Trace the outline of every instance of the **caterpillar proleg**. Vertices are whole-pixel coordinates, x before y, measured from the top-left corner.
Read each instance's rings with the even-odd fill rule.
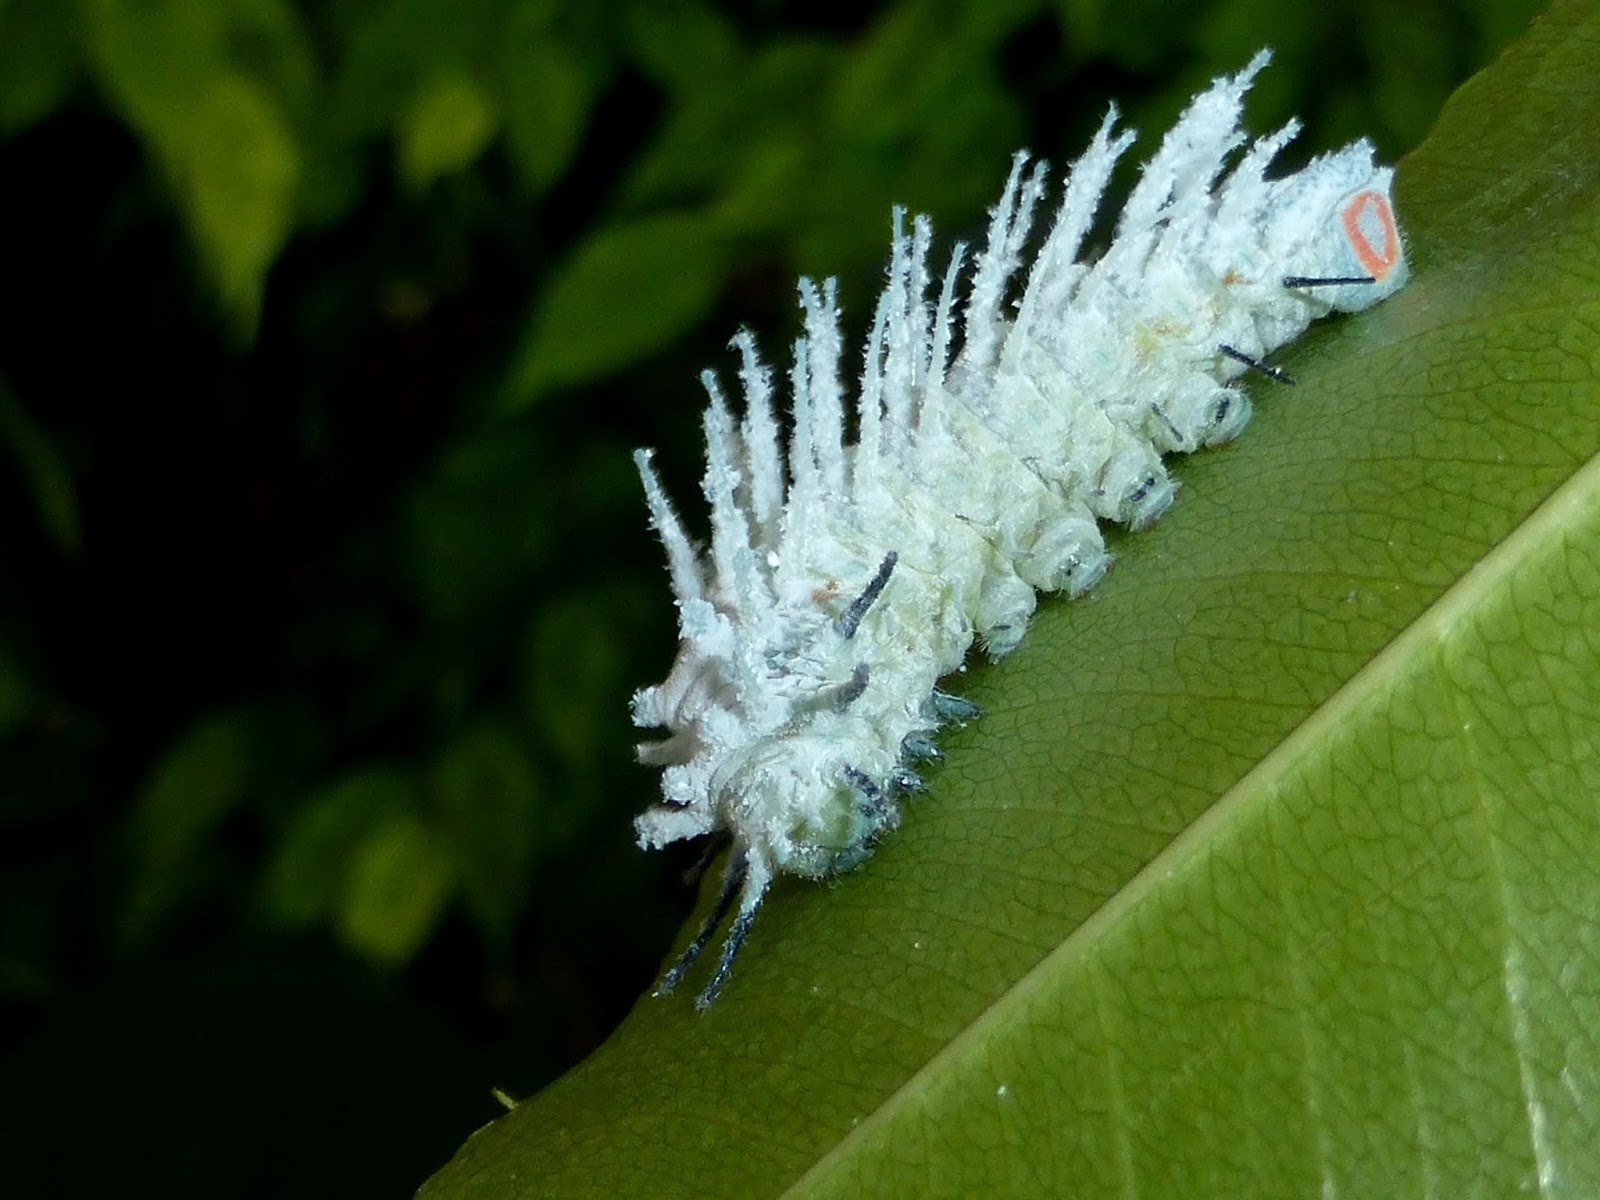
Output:
[[[710,547],[696,550],[643,451],[635,452],[652,523],[664,542],[679,613],[681,650],[665,681],[634,695],[633,720],[669,735],[639,748],[642,761],[663,766],[662,800],[635,821],[643,848],[711,834],[731,846],[718,902],[657,990],[670,992],[725,921],[729,930],[698,1007],[718,995],[771,881],[781,872],[818,879],[859,866],[881,833],[898,825],[902,797],[923,790],[917,761],[937,756],[937,729],[978,715],[974,706],[937,688],[978,642],[995,658],[1019,644],[1040,592],[1084,593],[1110,565],[1099,522],[1149,527],[1174,499],[1162,456],[1231,441],[1250,419],[1249,398],[1232,383],[1247,370],[1292,383],[1268,357],[1326,313],[1364,309],[1400,288],[1408,272],[1389,197],[1392,174],[1363,139],[1272,180],[1266,168],[1298,131],[1297,121],[1252,141],[1239,127],[1243,97],[1269,54],[1197,95],[1142,169],[1103,255],[1078,257],[1115,164],[1134,142],[1112,108],[1067,176],[1058,212],[1011,303],[1028,235],[1046,191],[1045,167],[1018,153],[976,259],[957,244],[937,282],[930,270],[931,222],[895,210],[888,280],[873,315],[859,388],[846,397],[835,283],[799,283],[803,325],[788,372],[790,437],[781,438],[772,372],[747,332],[734,337],[744,404],[736,417],[713,372],[704,373]]]

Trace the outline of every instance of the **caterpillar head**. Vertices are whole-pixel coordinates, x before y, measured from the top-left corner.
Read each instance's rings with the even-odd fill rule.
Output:
[[[1361,141],[1312,163],[1305,171],[1280,182],[1285,191],[1267,225],[1269,259],[1283,268],[1283,287],[1304,295],[1333,310],[1353,313],[1387,298],[1404,283],[1409,273],[1391,202],[1392,168],[1374,166],[1370,145]]]

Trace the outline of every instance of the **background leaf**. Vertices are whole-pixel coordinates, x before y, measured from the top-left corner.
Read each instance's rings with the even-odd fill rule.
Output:
[[[365,768],[337,782],[301,810],[280,841],[264,882],[263,903],[271,921],[291,926],[308,924],[335,911],[346,889],[347,869],[365,839],[377,828],[418,809],[419,805],[407,775],[391,768]]]
[[[411,957],[426,940],[441,917],[456,880],[456,864],[452,855],[440,844],[426,824],[415,814],[400,814],[374,827],[357,845],[339,909],[339,931],[355,950],[380,962],[399,962]]]
[[[217,865],[204,852],[209,840],[245,800],[255,755],[255,738],[249,713],[234,712],[215,716],[189,731],[170,751],[147,783],[131,823],[135,871],[120,919],[123,942],[135,946],[149,938],[155,929]]]
[[[1049,604],[1013,659],[971,672],[967,692],[992,715],[950,738],[932,790],[867,869],[836,888],[779,887],[719,1004],[701,1018],[684,998],[645,1001],[589,1062],[475,1136],[422,1193],[431,1200],[522,1195],[984,1195],[1593,1194],[1599,1184],[1600,809],[1600,232],[1600,166],[1586,147],[1600,108],[1600,16],[1570,2],[1458,95],[1396,181],[1416,276],[1379,310],[1321,327],[1283,358],[1302,386],[1259,397],[1259,418],[1237,446],[1179,464],[1185,496],[1156,531],[1121,541],[1119,568],[1085,602]]]
[[[0,133],[18,129],[40,118],[61,101],[72,83],[78,67],[78,49],[73,38],[74,6],[54,0],[9,0],[0,6],[0,42],[13,52],[8,57],[8,69],[0,79]]]
[[[0,737],[9,733],[24,721],[36,704],[32,687],[14,649],[0,641]]]
[[[491,100],[476,82],[460,74],[451,73],[434,76],[419,89],[400,130],[399,159],[400,174],[411,187],[421,189],[443,174],[466,168],[485,148],[496,133],[499,117]]]
[[[503,728],[483,727],[467,732],[449,747],[431,774],[432,798],[450,835],[467,909],[502,958],[509,957],[516,926],[527,900],[525,887],[517,886],[530,877],[530,866],[545,837],[540,781],[519,738]]]
[[[589,111],[600,82],[600,70],[553,36],[520,38],[508,37],[505,70],[505,133],[509,152],[527,188],[542,193],[558,180],[578,149]]]
[[[99,82],[161,164],[227,308],[243,330],[254,330],[266,274],[292,229],[302,157],[277,95],[233,51],[263,25],[293,38],[296,31],[291,11],[274,0],[239,0],[202,7],[182,0],[91,0],[86,6]]]
[[[67,555],[77,554],[81,545],[81,524],[70,470],[47,435],[19,403],[4,379],[0,377],[0,446],[4,446],[18,474],[25,479],[40,525],[59,549]]]
[[[725,271],[722,241],[706,219],[694,213],[666,213],[608,226],[595,236],[554,277],[537,311],[510,386],[513,411],[553,388],[632,363],[644,354],[658,349],[705,316],[715,300]]]

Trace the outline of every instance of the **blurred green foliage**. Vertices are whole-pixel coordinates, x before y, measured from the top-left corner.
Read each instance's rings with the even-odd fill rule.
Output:
[[[530,1028],[517,1083],[533,1085],[589,1048],[648,978],[690,896],[676,882],[685,862],[638,855],[627,822],[656,784],[630,760],[627,693],[663,670],[673,648],[672,613],[626,451],[658,444],[670,484],[688,500],[697,468],[696,374],[742,321],[760,330],[773,359],[791,336],[794,276],[838,273],[857,326],[880,267],[891,202],[931,212],[949,237],[976,232],[1017,145],[1065,162],[1082,146],[1110,95],[1146,130],[1162,128],[1196,87],[1270,43],[1279,56],[1251,99],[1257,129],[1301,113],[1306,154],[1366,132],[1390,158],[1416,143],[1449,90],[1528,23],[1532,0],[1437,0],[1286,6],[1263,0],[1005,0],[985,5],[910,0],[854,5],[633,0],[0,0],[0,233],[7,294],[0,357],[0,1016],[39,1014],[47,1003],[142,963],[197,957],[241,940],[323,935],[368,962],[399,969],[480,1029]]]

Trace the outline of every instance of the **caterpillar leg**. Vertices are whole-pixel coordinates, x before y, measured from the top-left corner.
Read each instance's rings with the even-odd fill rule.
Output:
[[[937,719],[942,723],[950,723],[963,724],[968,721],[976,720],[983,715],[981,707],[969,700],[935,688],[930,697],[930,704]]]
[[[725,872],[717,899],[706,919],[691,941],[664,974],[653,995],[660,996],[670,994],[702,952],[723,922],[744,885],[748,869],[747,859],[742,851],[735,851]],[[723,966],[714,982],[718,988],[727,970]]]
[[[702,1013],[709,1008],[719,994],[748,935],[771,878],[771,869],[758,854],[752,871],[751,851],[739,846],[730,859],[716,901],[694,937],[664,974],[653,995],[660,996],[670,994],[705,949],[738,900],[738,910],[728,927],[715,969],[709,981],[695,1001],[695,1008]]]
[[[713,975],[694,1003],[696,1010],[702,1012],[707,1011],[717,997],[748,934],[760,904],[761,898],[758,893],[752,902],[742,906],[730,925]]]

